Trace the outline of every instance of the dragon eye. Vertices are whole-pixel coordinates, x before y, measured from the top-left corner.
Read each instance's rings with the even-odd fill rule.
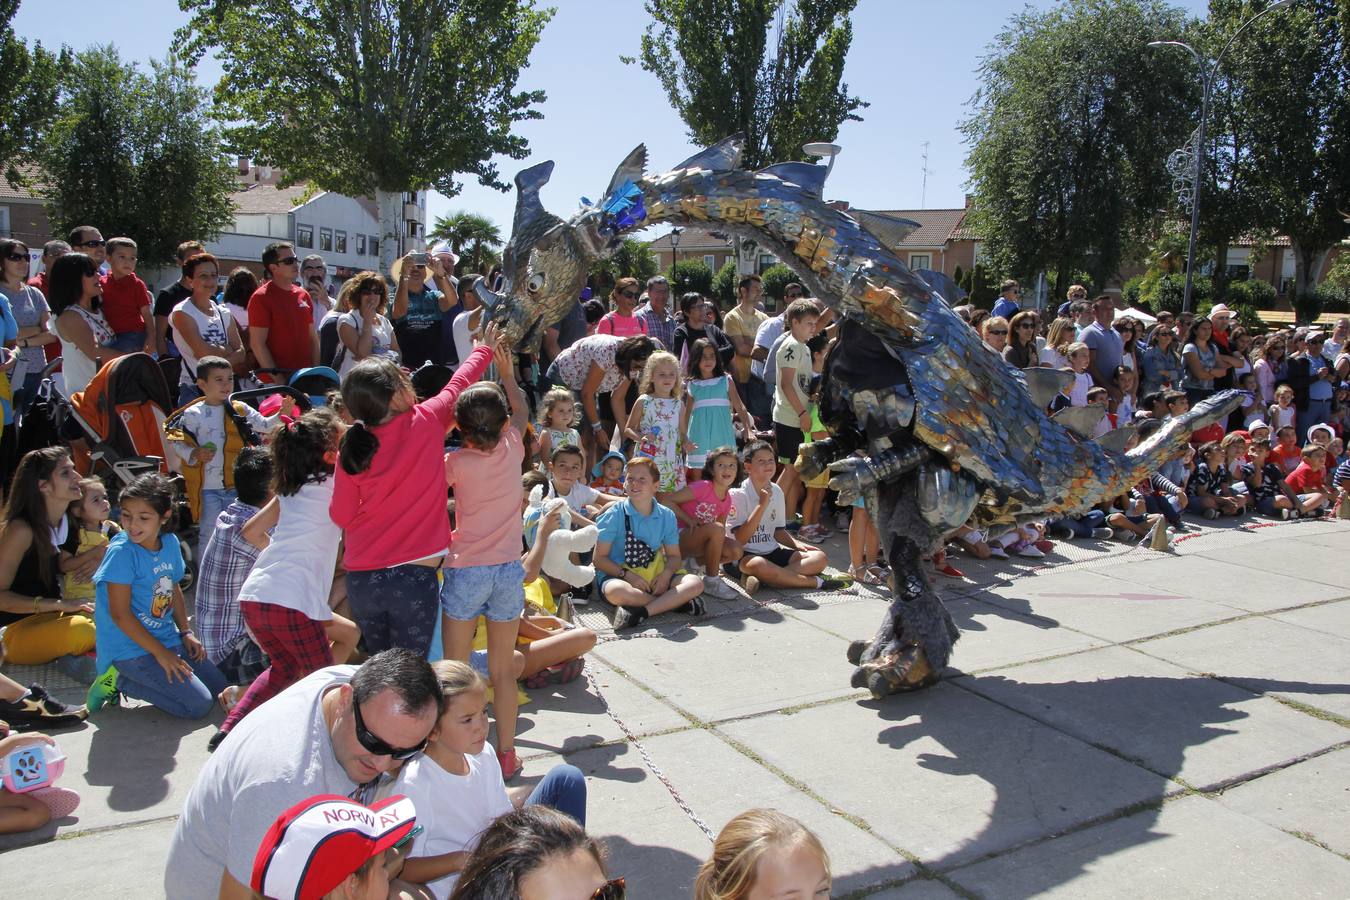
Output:
[[[543,286],[545,282],[545,276],[541,273],[536,273],[531,276],[527,283],[527,291],[531,293],[537,293]]]

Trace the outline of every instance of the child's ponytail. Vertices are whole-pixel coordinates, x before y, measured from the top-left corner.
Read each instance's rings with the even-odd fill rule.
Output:
[[[320,407],[310,410],[288,424],[278,427],[272,436],[271,447],[274,473],[273,477],[276,493],[281,496],[293,496],[308,482],[321,479],[333,473],[333,467],[327,455],[335,448],[339,421],[337,415],[330,409]]]
[[[370,426],[380,424],[388,418],[390,405],[395,395],[405,388],[412,390],[411,384],[405,374],[391,361],[382,357],[369,357],[356,364],[342,381],[341,394],[346,411],[355,420],[341,441],[339,456],[339,463],[346,474],[356,475],[367,470],[380,446],[379,440],[372,432]]]

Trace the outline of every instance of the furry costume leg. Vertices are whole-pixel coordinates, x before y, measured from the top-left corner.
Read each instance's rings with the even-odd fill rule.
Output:
[[[920,516],[913,479],[905,478],[898,484],[882,485],[879,499],[884,520],[883,529],[894,574],[891,586],[893,598],[881,627],[871,641],[855,641],[848,649],[848,660],[856,666],[850,683],[855,687],[867,687],[876,698],[931,686],[949,662],[952,647],[960,632],[929,581],[922,564],[941,544],[941,537]]]

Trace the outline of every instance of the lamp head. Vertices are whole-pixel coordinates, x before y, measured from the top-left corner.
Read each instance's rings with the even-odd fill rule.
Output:
[[[811,142],[803,145],[802,149],[805,154],[816,157],[827,157],[831,158],[841,152],[842,148],[840,145],[829,142]]]

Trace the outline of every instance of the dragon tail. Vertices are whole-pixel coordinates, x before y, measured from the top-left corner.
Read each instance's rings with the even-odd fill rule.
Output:
[[[1111,482],[1124,489],[1145,480],[1158,471],[1184,447],[1194,432],[1226,417],[1241,404],[1242,396],[1238,391],[1226,390],[1204,400],[1183,414],[1166,420],[1162,428],[1148,440],[1128,451],[1114,455],[1115,469]]]

